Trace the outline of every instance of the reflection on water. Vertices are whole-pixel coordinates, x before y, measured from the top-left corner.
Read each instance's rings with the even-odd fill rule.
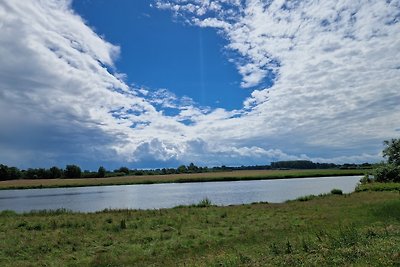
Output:
[[[353,191],[361,176],[345,176],[340,177],[306,178],[270,180],[244,181],[220,182],[188,183],[155,184],[143,185],[100,186],[92,187],[62,188],[18,190],[0,190],[0,210],[14,210],[18,212],[24,212],[34,210],[65,208],[69,210],[87,212],[99,211],[107,208],[116,209],[149,209],[168,208],[180,205],[187,205],[197,203],[206,197],[210,199],[214,205],[222,205],[241,204],[264,201],[277,203],[302,196],[312,194],[328,193],[334,188],[341,189],[345,194]]]

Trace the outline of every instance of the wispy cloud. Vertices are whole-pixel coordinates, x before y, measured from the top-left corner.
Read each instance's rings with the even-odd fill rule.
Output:
[[[395,136],[400,125],[400,28],[398,23],[400,10],[398,1],[371,1],[364,3],[353,1],[241,1],[231,0],[209,1],[157,1],[154,6],[173,11],[175,15],[196,27],[213,27],[228,41],[227,50],[236,54],[231,58],[243,78],[242,86],[253,90],[250,98],[244,99],[243,108],[238,110],[214,109],[198,106],[192,99],[174,94],[172,89],[149,89],[126,85],[127,78],[114,68],[114,61],[119,55],[120,48],[99,37],[71,8],[70,1],[50,1],[0,1],[0,124],[4,126],[0,128],[0,162],[22,166],[62,164],[73,162],[96,165],[99,161],[119,165],[131,162],[144,165],[150,162],[213,164],[261,164],[273,160],[303,158],[324,161],[363,161],[379,159],[380,144],[383,139]],[[272,77],[274,82],[266,88],[263,83]]]

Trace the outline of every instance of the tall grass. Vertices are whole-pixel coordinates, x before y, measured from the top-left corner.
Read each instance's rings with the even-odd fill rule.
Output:
[[[398,266],[400,262],[400,199],[397,192],[362,192],[350,194],[345,197],[329,194],[319,197],[314,197],[312,201],[293,201],[281,204],[262,203],[224,207],[213,206],[210,200],[206,198],[194,206],[155,210],[108,210],[92,213],[50,212],[37,212],[21,214],[5,211],[0,213],[0,266],[196,266],[291,266]]]

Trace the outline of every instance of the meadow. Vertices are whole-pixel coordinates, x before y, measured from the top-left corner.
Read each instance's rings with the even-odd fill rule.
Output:
[[[400,266],[400,195],[398,191],[384,192],[364,191],[347,195],[331,194],[278,204],[260,203],[223,207],[215,207],[206,199],[197,205],[157,210],[111,210],[94,213],[74,213],[63,210],[34,212],[23,214],[6,211],[0,212],[0,266],[7,266],[336,266]]]
[[[254,180],[269,179],[295,178],[308,177],[336,176],[359,175],[365,174],[368,170],[358,169],[310,169],[308,170],[249,170],[218,172],[196,173],[180,174],[158,175],[131,176],[96,178],[62,179],[30,179],[12,180],[0,181],[0,189],[15,189],[38,188],[67,187],[110,185],[139,184],[166,183],[199,182],[220,181]]]

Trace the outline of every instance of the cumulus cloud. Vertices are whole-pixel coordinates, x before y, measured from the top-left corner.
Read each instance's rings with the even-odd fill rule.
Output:
[[[272,160],[301,159],[344,161],[371,161],[379,159],[380,141],[398,135],[400,112],[400,36],[399,17],[400,7],[397,1],[370,1],[366,4],[355,1],[291,1],[227,0],[205,1],[196,0],[155,1],[156,8],[170,11],[195,27],[213,27],[229,42],[225,50],[235,52],[231,59],[242,76],[242,86],[253,91],[249,98],[243,100],[243,108],[238,110],[215,109],[198,106],[195,101],[187,97],[174,95],[173,89],[152,89],[126,85],[127,76],[115,69],[114,62],[119,56],[120,47],[111,44],[98,35],[72,10],[70,1],[49,0],[45,1],[0,1],[0,125],[0,162],[24,167],[58,165],[74,162],[90,167],[97,166],[99,162],[117,166],[124,164],[140,167],[150,162],[169,164],[195,162],[200,165],[237,164],[265,164]],[[270,79],[274,80],[267,87],[263,84]]]
[[[237,140],[263,140],[259,145],[270,147],[277,138],[291,140],[286,145],[279,141],[279,146],[287,151],[296,151],[291,145],[318,155],[317,148],[331,152],[339,157],[341,153],[347,154],[351,150],[356,151],[368,161],[377,154],[381,140],[397,135],[396,130],[400,122],[400,68],[400,34],[399,19],[400,5],[398,1],[371,1],[367,3],[358,1],[262,1],[258,0],[240,1],[217,0],[211,2],[224,8],[224,12],[219,13],[212,10],[198,14],[197,10],[207,8],[208,1],[162,1],[161,9],[168,9],[168,4],[175,7],[170,9],[178,17],[195,26],[215,28],[228,42],[226,49],[237,54],[229,59],[236,64],[238,71],[243,77],[242,86],[256,88],[248,99],[244,100],[244,108],[248,110],[245,115],[236,120],[241,130],[241,137]],[[263,80],[274,79],[271,86],[263,88]]]

